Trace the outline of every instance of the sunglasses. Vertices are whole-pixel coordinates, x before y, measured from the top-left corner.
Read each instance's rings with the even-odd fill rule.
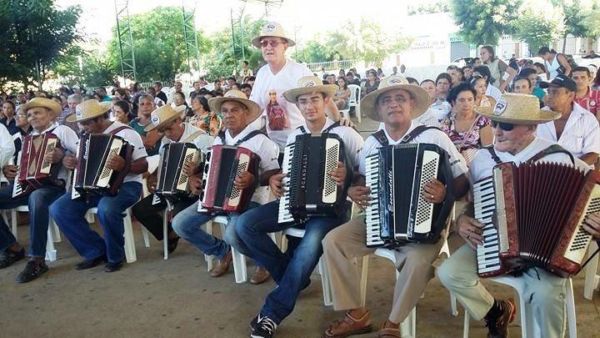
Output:
[[[514,124],[501,122],[491,121],[492,127],[494,128],[498,128],[498,127],[504,131],[510,131],[514,129]]]
[[[270,45],[270,46],[274,48],[278,46],[278,45],[282,43],[281,41],[273,40],[263,40],[259,42],[262,47],[266,47]]]

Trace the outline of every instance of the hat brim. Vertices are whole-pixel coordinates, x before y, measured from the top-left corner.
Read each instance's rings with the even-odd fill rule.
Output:
[[[102,109],[101,109],[96,112],[92,114],[78,119],[77,114],[73,114],[67,117],[66,121],[71,123],[76,122],[80,122],[92,119],[103,115],[111,109],[111,104],[107,102],[101,102],[99,103],[102,107]]]
[[[22,111],[26,113],[29,109],[39,107],[47,108],[51,111],[56,115],[60,114],[61,110],[62,112],[62,107],[56,102],[52,100],[48,99],[44,102],[31,102],[31,101],[22,105]]]
[[[250,116],[250,120],[253,121],[261,115],[262,111],[259,105],[253,101],[246,99],[234,97],[215,97],[208,100],[208,102],[212,112],[219,113],[221,112],[221,107],[224,102],[229,101],[234,101],[239,103],[245,106],[248,110],[248,115]]]
[[[401,89],[411,93],[416,103],[411,112],[411,119],[417,118],[427,111],[430,105],[430,100],[429,96],[425,90],[418,86],[407,84],[400,84],[378,89],[366,95],[361,101],[360,106],[361,112],[365,112],[368,117],[376,121],[383,122],[377,110],[376,103],[378,97],[386,92],[397,89]]]
[[[284,98],[289,102],[293,103],[297,103],[297,98],[302,95],[317,92],[321,92],[327,97],[333,97],[337,90],[337,85],[327,84],[329,85],[321,85],[309,87],[303,87],[291,89],[283,93]]]
[[[148,124],[144,129],[145,132],[149,132],[160,127],[169,123],[180,117],[181,113],[177,114],[179,115],[175,115],[171,116],[163,121],[161,121],[158,125],[154,125],[153,123]]]
[[[519,125],[535,125],[544,123],[552,121],[557,119],[561,117],[560,113],[548,110],[537,110],[528,114],[522,118],[510,117],[503,117],[503,116],[494,114],[494,107],[475,107],[474,111],[480,115],[487,117],[494,121],[507,123]]]
[[[263,35],[255,38],[251,41],[252,45],[259,49],[262,47],[261,46],[260,42],[262,38],[269,37],[274,37],[281,38],[286,40],[288,44],[288,47],[291,47],[296,45],[295,41],[287,37],[274,35]]]

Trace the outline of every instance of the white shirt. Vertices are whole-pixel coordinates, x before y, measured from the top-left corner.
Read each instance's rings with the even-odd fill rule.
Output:
[[[47,132],[53,128],[52,134],[56,135],[60,142],[61,147],[67,152],[67,151],[75,154],[77,151],[79,140],[77,134],[70,128],[64,125],[60,125],[55,121],[50,127],[45,130],[40,132],[34,129],[32,130],[31,135],[41,135]],[[62,165],[62,161],[54,165],[61,165],[58,174],[58,179],[62,179],[66,182],[69,176],[69,171]]]
[[[466,163],[464,159],[455,146],[446,134],[440,130],[436,129],[428,129],[420,134],[409,142],[410,144],[425,143],[435,144],[447,152],[449,156],[449,163],[452,174],[454,178],[467,173],[468,171]],[[364,176],[365,174],[365,161],[366,157],[376,152],[381,145],[372,134],[366,140],[362,151],[360,155],[360,160],[359,173]],[[392,139],[384,128],[385,134],[390,145],[396,145],[400,143],[401,139],[397,140],[398,141]],[[423,125],[413,120],[405,135],[409,133],[418,126]]]
[[[490,96],[495,99],[496,103],[497,102],[501,99],[502,93],[499,89],[491,84],[488,84],[485,95]]]
[[[364,144],[364,140],[357,131],[349,127],[340,125],[329,130],[329,133],[338,135],[343,141],[346,158],[351,161],[350,166],[352,169],[359,165],[359,156]],[[287,140],[287,144],[291,144],[295,142],[297,136],[303,134],[303,133],[299,128],[292,131]],[[321,130],[321,132],[328,128],[335,123],[332,119],[327,118],[325,125]],[[304,122],[303,128],[304,126],[306,133],[310,133],[310,131]]]
[[[6,127],[2,124],[0,124],[0,169],[7,165],[12,157],[15,151],[13,136],[11,136]],[[5,178],[2,170],[0,170],[0,182],[7,182],[6,178]],[[15,135],[21,135],[18,131]]]
[[[115,135],[121,137],[131,144],[134,148],[132,155],[132,162],[143,158],[147,157],[147,153],[140,135],[136,131],[130,127],[122,123],[115,121],[102,133],[109,134],[113,130],[122,126],[128,127],[120,131]],[[129,173],[124,179],[123,183],[130,182],[139,182],[140,184],[143,182],[142,178],[142,174],[137,174]]]
[[[597,119],[593,114],[586,110],[574,102],[572,111],[566,123],[559,140],[557,138],[555,125],[553,121],[538,125],[536,132],[536,136],[558,144],[570,152],[578,158],[588,153],[593,153],[600,154],[600,126]]]
[[[184,122],[184,131],[181,136],[179,141],[174,141],[164,136],[161,141],[161,145],[159,151],[160,154],[162,154],[164,145],[175,142],[181,142],[192,143],[203,153],[205,153],[214,141],[214,137],[210,136],[205,132],[187,122]],[[188,140],[189,136],[199,131],[203,132],[197,136],[192,140]]]
[[[314,74],[304,65],[299,64],[292,60],[286,59],[286,64],[277,74],[273,74],[268,64],[261,67],[256,76],[256,80],[251,94],[250,99],[258,104],[263,110],[263,115],[267,115],[266,109],[270,101],[269,92],[273,89],[276,93],[276,97],[278,105],[285,110],[289,123],[289,127],[282,130],[271,130],[268,122],[267,125],[267,133],[271,139],[283,149],[288,136],[291,131],[302,125],[304,119],[296,105],[287,101],[283,96],[284,91],[298,87],[298,80],[304,76],[311,76]]]
[[[436,99],[436,100],[423,115],[428,115],[440,121],[447,116],[451,109],[452,108],[449,102],[445,101],[447,100]],[[425,119],[427,116],[423,117],[417,119],[420,123],[421,119],[421,118]]]
[[[548,63],[548,61],[544,60],[544,64],[548,73],[549,73],[549,77],[548,81],[550,81],[555,78],[558,74],[558,70],[561,66],[558,60],[558,55],[557,53],[551,63]]]
[[[540,152],[557,143],[536,137],[530,144],[518,153],[513,155],[508,152],[495,151],[501,162],[514,162],[517,166],[528,160]],[[482,179],[492,176],[492,169],[497,164],[492,158],[487,149],[479,149],[471,163],[470,172],[470,179],[472,184]],[[537,162],[548,162],[563,163],[573,165],[572,161],[568,155],[563,153],[555,153],[543,157]],[[587,172],[588,167],[583,161],[576,159],[575,166]]]
[[[429,126],[437,127],[437,128],[441,127],[441,123],[439,122],[448,114],[441,115],[442,111],[436,109],[431,106],[430,107],[425,113],[413,120],[424,125]]]

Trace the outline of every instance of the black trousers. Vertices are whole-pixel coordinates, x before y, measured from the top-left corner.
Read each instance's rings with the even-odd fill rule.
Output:
[[[160,203],[153,205],[152,202],[154,195],[150,193],[150,195],[142,199],[132,207],[132,212],[135,217],[147,230],[151,232],[156,239],[160,241],[163,240],[163,222],[162,213],[167,207],[167,202],[161,199]],[[173,216],[185,209],[197,201],[199,197],[189,198],[185,198],[182,198],[173,204]],[[173,232],[170,221],[168,224],[168,233]]]

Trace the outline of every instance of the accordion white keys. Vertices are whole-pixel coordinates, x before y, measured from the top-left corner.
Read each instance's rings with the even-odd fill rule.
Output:
[[[28,135],[24,138],[22,148],[18,158],[19,168],[18,173],[13,188],[13,198],[35,190],[43,185],[56,182],[60,165],[55,165],[45,159],[45,156],[59,146],[59,141],[56,135],[49,132],[40,135]]]

